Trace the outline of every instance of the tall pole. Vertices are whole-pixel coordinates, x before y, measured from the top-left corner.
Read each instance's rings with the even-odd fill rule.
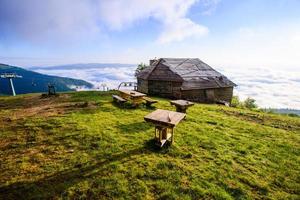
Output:
[[[9,82],[13,97],[14,96],[16,96],[16,93],[14,88],[13,81],[12,79],[15,78],[22,78],[22,76],[20,76],[14,73],[4,73],[0,75],[0,78],[4,78],[9,79]]]
[[[16,95],[14,87],[12,78],[10,78],[9,77],[10,85],[12,92],[13,96],[17,96]]]

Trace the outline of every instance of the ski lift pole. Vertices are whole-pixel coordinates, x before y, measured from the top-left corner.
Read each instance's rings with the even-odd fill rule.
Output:
[[[5,74],[1,74],[0,78],[5,78],[9,80],[9,82],[13,97],[14,96],[16,96],[16,94],[13,83],[13,79],[16,78],[22,78],[22,76],[20,76],[14,73],[3,73]]]
[[[13,83],[12,78],[9,78],[10,85],[13,96],[17,96],[16,95]]]

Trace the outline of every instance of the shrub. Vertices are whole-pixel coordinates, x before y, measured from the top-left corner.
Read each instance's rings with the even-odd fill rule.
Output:
[[[243,102],[243,105],[244,107],[249,109],[253,109],[258,107],[256,103],[255,104],[255,99],[253,99],[249,97]]]
[[[238,96],[234,96],[232,97],[231,106],[234,107],[241,107],[242,103],[239,98]]]

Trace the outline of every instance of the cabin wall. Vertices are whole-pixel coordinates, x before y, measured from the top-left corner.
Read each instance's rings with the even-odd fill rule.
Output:
[[[153,81],[149,80],[148,85],[148,93],[151,95],[165,97],[171,97],[172,95],[172,82],[170,81]]]
[[[171,98],[179,98],[181,97],[181,93],[180,88],[182,84],[181,82],[167,81],[149,80],[148,85],[148,94],[156,96],[166,97]]]
[[[215,89],[215,98],[216,100],[220,100],[225,101],[231,103],[232,98],[233,94],[233,87],[229,87],[227,88],[221,88]]]
[[[137,90],[140,92],[151,95],[165,97],[173,99],[184,99],[196,102],[209,103],[214,103],[220,101],[231,102],[233,94],[233,87],[223,88],[202,89],[186,90],[181,90],[182,82],[167,81],[155,80],[148,80],[138,79]]]
[[[148,80],[138,79],[137,80],[137,91],[145,94],[148,94]]]
[[[197,102],[208,103],[214,103],[218,101],[225,101],[230,103],[232,99],[233,91],[233,87],[229,87],[227,88],[223,88],[207,89],[187,90],[182,91],[182,99],[184,99]]]
[[[183,99],[196,102],[206,102],[206,97],[205,90],[195,89],[197,90],[186,90],[182,91],[182,99]]]

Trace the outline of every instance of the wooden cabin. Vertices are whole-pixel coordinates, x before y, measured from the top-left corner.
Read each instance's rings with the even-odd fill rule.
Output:
[[[150,65],[140,72],[137,76],[137,91],[151,95],[165,97],[173,99],[184,99],[197,102],[210,103],[230,103],[233,95],[233,87],[237,85],[208,65],[197,58],[162,58],[155,60],[150,60]]]

